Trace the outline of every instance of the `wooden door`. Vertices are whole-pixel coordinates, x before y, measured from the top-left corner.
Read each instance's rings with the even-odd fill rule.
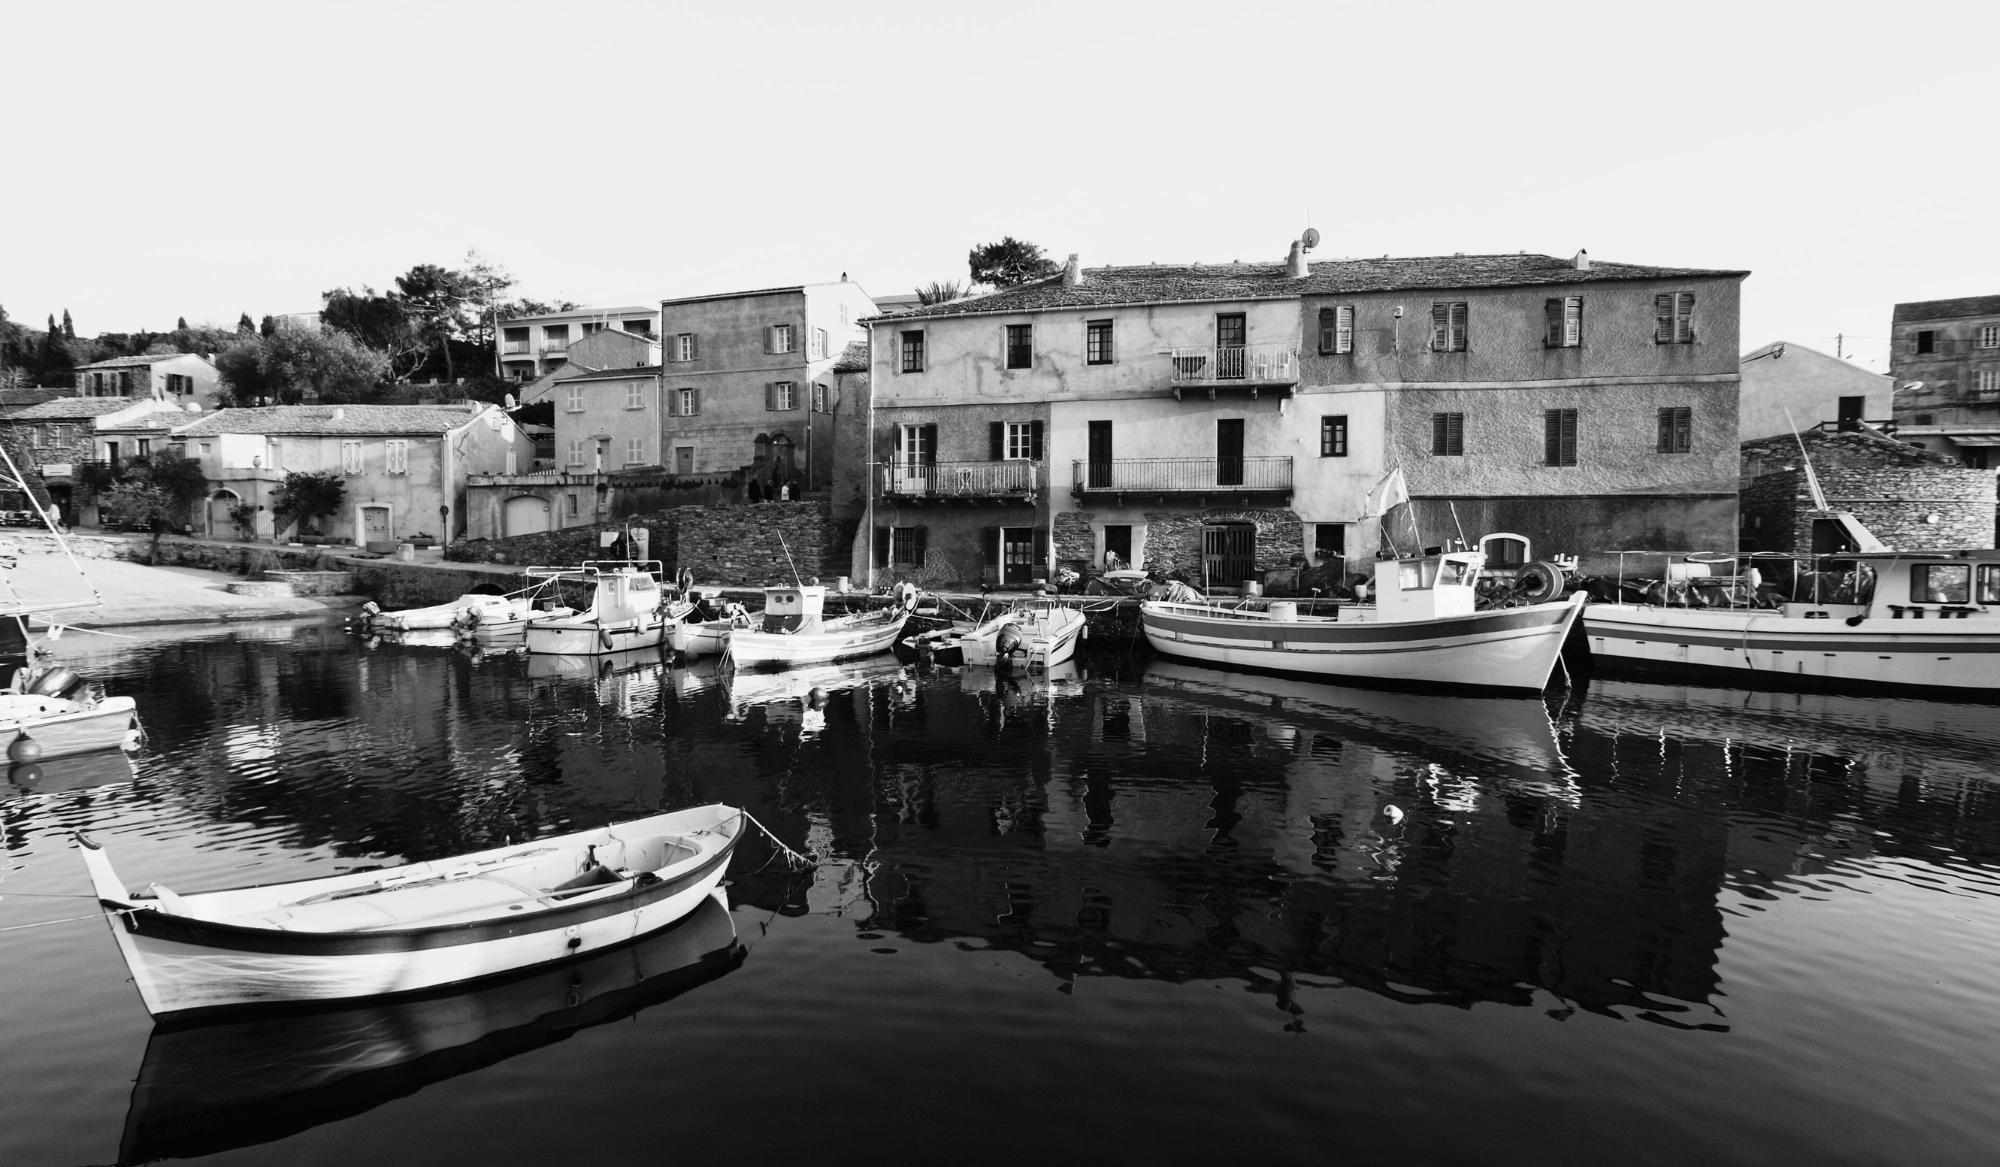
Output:
[[[1247,522],[1210,525],[1203,529],[1204,586],[1236,586],[1255,575],[1255,527]]]
[[[1245,350],[1247,343],[1247,317],[1241,313],[1225,313],[1216,316],[1216,378],[1221,379],[1243,379],[1246,374]]]
[[[1109,489],[1113,481],[1113,433],[1111,421],[1093,421],[1088,422],[1088,455],[1087,486],[1094,489]]]
[[[1225,486],[1241,485],[1244,481],[1244,420],[1239,418],[1217,420],[1217,484]]]

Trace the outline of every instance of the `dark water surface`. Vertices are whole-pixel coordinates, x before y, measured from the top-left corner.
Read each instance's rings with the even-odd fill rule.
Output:
[[[190,1158],[239,1163],[952,1163],[1981,1164],[2000,1160],[2000,719],[1991,707],[1601,682],[1541,701],[1391,695],[1109,656],[1015,684],[982,672],[874,667],[743,678],[619,658],[608,670],[412,646],[363,647],[325,624],[282,624],[63,643],[65,660],[139,701],[150,739],[129,768],[116,758],[14,771],[0,788],[0,1165]],[[826,862],[800,877],[757,841],[738,851],[727,899],[652,942],[548,974],[414,1001],[154,1030],[100,920],[63,922],[93,910],[71,832],[93,830],[134,886],[156,879],[185,891],[450,854],[709,800],[734,803]],[[798,699],[813,682],[835,690],[822,723]]]

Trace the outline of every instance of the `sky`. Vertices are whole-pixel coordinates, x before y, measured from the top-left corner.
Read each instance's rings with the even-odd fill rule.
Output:
[[[1280,260],[1308,224],[1322,233],[1313,257],[1527,252],[1631,263],[1743,270],[1742,350],[1782,338],[1883,371],[1894,303],[2000,292],[1988,53],[2000,12],[1976,5],[1493,3],[1008,3],[587,2],[67,2],[9,4],[0,105],[12,119],[10,175],[0,183],[0,305],[31,327],[68,309],[81,336],[316,310],[329,288],[384,288],[418,262],[461,267],[472,250],[516,276],[516,294],[605,306],[842,278],[880,297],[966,276],[966,251],[1009,234],[1089,265]]]

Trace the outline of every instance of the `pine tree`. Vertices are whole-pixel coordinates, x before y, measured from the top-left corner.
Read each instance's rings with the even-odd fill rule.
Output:
[[[250,334],[256,332],[256,326],[246,312],[241,314],[239,320],[236,330],[239,334]]]
[[[63,329],[63,336],[67,339],[75,339],[76,335],[69,310],[65,308],[62,321]]]
[[[51,313],[48,318],[47,335],[52,337],[60,335],[54,316]]]
[[[177,317],[177,330],[184,333],[190,330],[185,316]]]
[[[263,337],[268,338],[276,332],[277,328],[276,322],[273,316],[267,314],[262,319],[259,331]]]

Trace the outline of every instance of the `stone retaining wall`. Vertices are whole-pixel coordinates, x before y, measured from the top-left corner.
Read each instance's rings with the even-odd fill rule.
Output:
[[[574,565],[586,560],[612,557],[602,546],[602,532],[621,533],[628,527],[647,531],[647,557],[661,561],[670,576],[685,565],[700,581],[734,587],[759,587],[776,580],[820,576],[826,583],[849,571],[850,550],[825,498],[797,502],[678,506],[670,512],[613,523],[502,539],[460,541],[447,550],[451,561],[532,565]]]
[[[286,583],[290,586],[292,594],[299,596],[341,596],[355,594],[355,582],[353,573],[348,571],[267,570],[264,574],[267,580]]]

